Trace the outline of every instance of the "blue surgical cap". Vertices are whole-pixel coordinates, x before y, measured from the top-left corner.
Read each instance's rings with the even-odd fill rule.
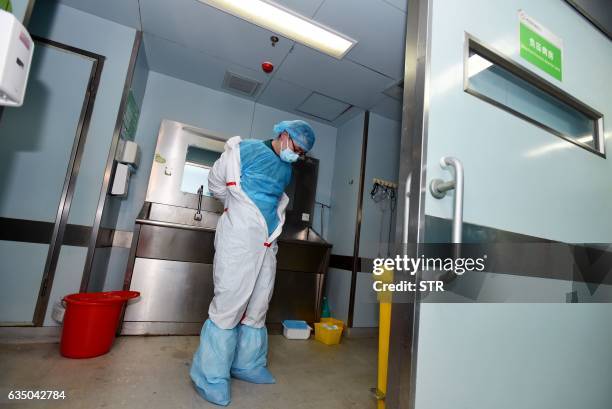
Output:
[[[273,131],[277,136],[286,131],[297,145],[306,152],[311,150],[315,142],[315,132],[307,122],[300,120],[293,120],[291,121],[282,121],[274,125]]]

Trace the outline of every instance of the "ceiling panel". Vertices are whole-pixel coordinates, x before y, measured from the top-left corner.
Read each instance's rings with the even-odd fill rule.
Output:
[[[259,103],[277,108],[283,110],[295,112],[295,109],[313,92],[310,90],[302,87],[285,81],[274,76],[269,83],[258,99]]]
[[[378,94],[394,82],[387,77],[345,59],[338,60],[298,44],[288,56],[276,74],[278,78],[363,108],[368,108],[380,98]]]
[[[350,59],[397,80],[403,77],[406,14],[382,0],[329,0],[324,2],[315,15],[315,20],[358,41],[354,48],[350,50],[345,58]]]
[[[262,62],[268,60],[276,64],[280,63],[290,50],[293,42],[283,38],[273,48],[270,44],[270,37],[273,33],[204,4],[196,0],[140,0],[142,22],[144,31],[196,50],[200,50],[218,58],[258,71]]]
[[[351,105],[315,92],[313,92],[301,105],[295,108],[300,112],[308,114],[318,118],[324,119],[328,121],[333,121],[340,116],[343,112],[347,110]]]
[[[140,22],[138,0],[56,0],[57,2],[80,10],[114,22],[140,30]]]
[[[324,0],[274,0],[274,2],[286,8],[304,16],[311,18],[317,10]]]
[[[283,80],[273,77],[269,82],[260,96],[257,101],[258,103],[295,114],[299,116],[313,119],[323,123],[329,123],[335,125],[335,121],[327,121],[304,112],[300,112],[296,108],[302,104],[313,92],[310,90]]]
[[[390,4],[405,12],[407,11],[407,6],[408,0],[383,0]]]
[[[226,70],[260,82],[265,85],[269,77],[262,72],[253,70],[230,63],[198,51],[193,50],[161,38],[145,33],[144,39],[149,66],[151,70],[221,91],[231,93],[222,87]],[[246,98],[243,94],[238,96]]]

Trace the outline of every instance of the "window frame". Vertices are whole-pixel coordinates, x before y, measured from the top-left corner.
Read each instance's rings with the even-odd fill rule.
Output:
[[[182,193],[199,195],[198,194],[197,192],[186,191],[182,190],[185,172],[184,168],[187,166],[197,167],[198,168],[207,170],[209,171],[209,173],[212,168],[212,166],[203,165],[195,162],[189,161],[185,161],[183,172],[181,180],[181,185],[179,188]],[[204,196],[211,197],[213,197],[212,194],[208,194],[204,193]],[[210,193],[210,192],[207,185],[206,190],[206,191]]]
[[[464,46],[463,71],[463,87],[465,92],[493,105],[547,131],[552,134],[601,157],[606,159],[603,114],[579,100],[557,86],[546,80],[528,68],[507,57],[503,54],[479,40],[472,35],[466,32]],[[482,57],[499,66],[503,69],[553,98],[575,109],[593,121],[593,147],[579,141],[574,138],[547,125],[488,96],[470,88],[469,73],[469,63],[470,51],[473,51]]]

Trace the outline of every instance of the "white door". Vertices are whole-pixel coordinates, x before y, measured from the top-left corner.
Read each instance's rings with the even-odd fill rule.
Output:
[[[608,271],[612,269],[607,249],[612,241],[612,146],[609,140],[612,117],[612,87],[609,74],[612,63],[612,43],[566,2],[554,0],[433,0],[420,2],[421,45],[422,69],[411,76],[421,82],[423,91],[422,170],[413,184],[413,200],[420,200],[421,219],[411,218],[422,242],[451,243],[455,190],[438,199],[428,190],[433,179],[453,180],[453,167],[443,169],[439,161],[445,157],[456,157],[464,168],[463,228],[462,241],[498,245],[508,255],[513,251],[509,242],[525,245],[526,252],[551,262],[530,275],[520,271],[467,273],[450,284],[447,296],[423,300],[414,307],[413,362],[417,363],[410,376],[403,375],[413,388],[403,387],[402,408],[413,402],[416,409],[611,408],[612,402],[609,385],[612,374],[612,284]],[[593,266],[603,259],[596,274],[573,275],[582,254],[590,255]],[[547,42],[532,33],[522,40],[526,43],[521,54],[520,12]],[[556,243],[570,243],[567,260],[554,250],[547,254],[538,252],[544,247],[554,248]],[[544,69],[530,61],[535,54],[551,63]],[[549,71],[558,68],[556,57],[561,50],[561,75]]]

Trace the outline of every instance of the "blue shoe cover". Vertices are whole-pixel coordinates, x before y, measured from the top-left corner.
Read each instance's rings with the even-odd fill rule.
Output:
[[[234,358],[238,336],[238,332],[237,328],[229,330],[219,328],[212,321],[208,320],[203,325],[200,337],[200,344],[194,356],[190,372],[190,376],[196,387],[197,392],[205,399],[210,402],[218,405],[227,406],[230,402],[231,398],[230,391],[230,368]]]
[[[208,384],[205,388],[201,388],[196,385],[195,384],[195,388],[198,394],[204,399],[211,403],[222,406],[228,406],[230,402],[230,386],[229,382],[224,382],[217,384]]]
[[[258,384],[272,384],[277,383],[275,379],[268,369],[265,367],[259,367],[249,370],[231,369],[231,375],[235,378],[248,382]]]
[[[267,368],[268,335],[266,328],[255,328],[245,325],[238,326],[238,343],[234,359],[231,370],[231,375],[236,378],[249,382],[259,384],[272,384],[276,382],[275,379]]]

